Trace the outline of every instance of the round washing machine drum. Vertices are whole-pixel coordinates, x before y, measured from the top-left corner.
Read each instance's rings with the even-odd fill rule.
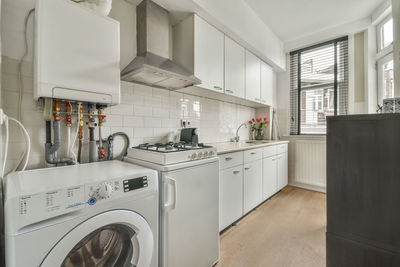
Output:
[[[60,266],[65,267],[140,267],[150,266],[153,252],[153,235],[150,227],[145,219],[135,212],[124,210],[114,210],[97,215],[88,219],[74,228],[61,239],[53,248],[42,262],[41,266],[46,267]]]

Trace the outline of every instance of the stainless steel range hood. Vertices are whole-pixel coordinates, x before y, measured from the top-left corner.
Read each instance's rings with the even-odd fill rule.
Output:
[[[125,81],[139,83],[162,88],[174,90],[202,83],[201,80],[195,77],[191,72],[169,59],[169,18],[168,11],[158,5],[150,0],[143,0],[137,7],[137,56],[121,73],[121,79]]]

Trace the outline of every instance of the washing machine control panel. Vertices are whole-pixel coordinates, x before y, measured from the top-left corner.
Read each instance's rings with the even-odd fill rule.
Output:
[[[134,190],[146,187],[148,186],[148,183],[147,176],[145,176],[141,177],[124,180],[123,181],[124,192],[128,192]]]
[[[113,180],[105,181],[100,183],[87,185],[85,189],[87,193],[87,204],[91,205],[95,205],[97,203],[120,197],[129,193],[134,193],[131,191],[135,191],[147,188],[149,185],[149,180],[148,176],[144,175],[142,176],[128,176]]]

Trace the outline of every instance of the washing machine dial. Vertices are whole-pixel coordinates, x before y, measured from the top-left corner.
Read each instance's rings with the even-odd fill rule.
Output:
[[[99,186],[96,191],[96,194],[98,199],[102,199],[109,198],[111,195],[113,191],[112,185],[108,183],[104,183],[100,185]]]

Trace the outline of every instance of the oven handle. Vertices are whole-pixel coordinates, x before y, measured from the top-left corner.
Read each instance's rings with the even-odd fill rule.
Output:
[[[172,193],[173,191],[173,196],[168,195],[168,201],[164,204],[164,208],[170,210],[176,209],[175,208],[175,207],[177,199],[177,189],[176,180],[170,177],[166,176],[165,179],[165,181],[166,185],[173,188]]]

